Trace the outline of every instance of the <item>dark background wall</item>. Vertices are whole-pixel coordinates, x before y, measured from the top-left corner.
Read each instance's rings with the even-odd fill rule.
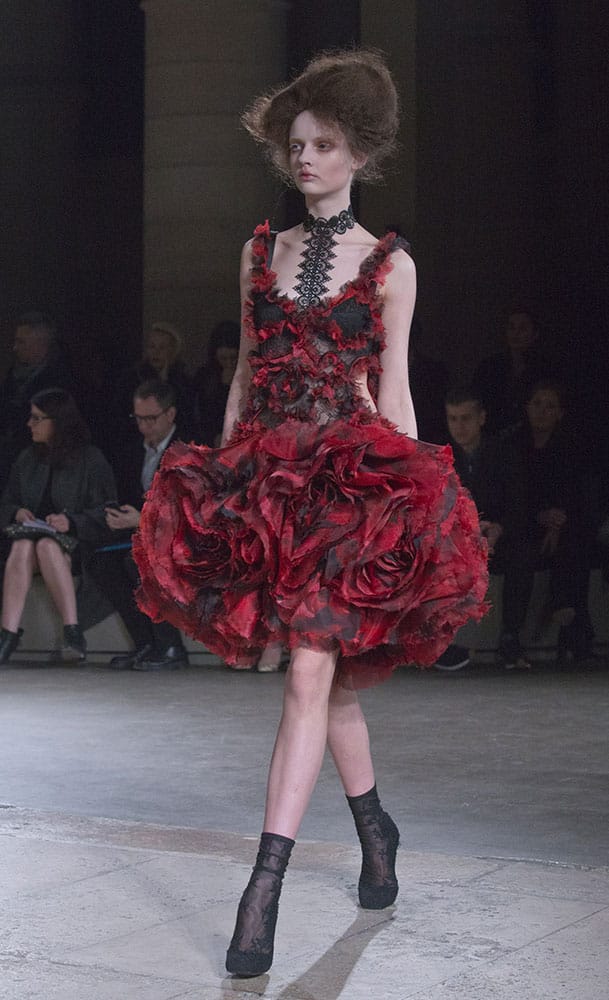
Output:
[[[584,380],[607,347],[606,159],[601,132],[601,96],[606,90],[606,15],[602,4],[522,0],[449,4],[427,0],[416,9],[416,117],[408,134],[416,146],[415,211],[376,209],[364,221],[379,232],[387,222],[398,222],[412,239],[420,280],[419,308],[431,353],[440,355],[460,374],[499,343],[504,312],[515,303],[529,304],[541,317],[551,349],[578,362]],[[8,366],[14,317],[24,309],[40,308],[53,314],[84,375],[138,352],[142,330],[142,201],[145,17],[136,0],[65,0],[51,5],[40,0],[4,0],[0,38],[2,153],[0,167],[3,213],[0,368]],[[329,4],[311,0],[288,5],[286,72],[299,69],[314,50],[362,41],[362,3]],[[391,58],[399,60],[399,38],[386,39]],[[295,201],[286,200],[286,219],[298,214]]]

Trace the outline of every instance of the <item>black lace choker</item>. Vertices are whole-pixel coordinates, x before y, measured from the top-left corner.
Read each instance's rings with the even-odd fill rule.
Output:
[[[337,244],[335,236],[343,234],[349,229],[354,228],[355,222],[352,207],[351,206],[329,219],[315,217],[309,212],[303,221],[303,229],[311,235],[304,240],[305,248],[301,255],[302,259],[296,276],[298,281],[294,287],[297,297],[296,301],[301,308],[320,304],[322,297],[327,293],[329,273],[333,268],[332,260],[336,257],[334,250]]]
[[[303,227],[306,233],[310,232],[317,236],[325,235],[326,233],[343,234],[349,229],[355,228],[355,221],[352,206],[350,205],[346,209],[328,219],[321,217],[314,217],[309,211],[303,221]]]

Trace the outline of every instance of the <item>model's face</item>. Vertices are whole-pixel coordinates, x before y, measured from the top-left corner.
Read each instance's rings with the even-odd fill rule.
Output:
[[[176,354],[176,347],[174,339],[168,334],[161,331],[152,331],[148,336],[146,343],[146,350],[145,357],[150,364],[157,372],[161,373],[171,366],[175,360]]]
[[[319,120],[310,111],[303,111],[295,118],[290,130],[289,147],[289,165],[291,174],[297,187],[305,196],[313,199],[330,195],[344,194],[344,208],[349,200],[350,189],[355,172],[363,164],[363,160],[352,153],[343,132],[334,124],[328,124]]]
[[[173,406],[164,409],[155,397],[151,396],[145,399],[135,397],[133,403],[133,417],[145,443],[153,447],[157,446],[167,437],[175,422],[176,410]]]
[[[30,415],[28,421],[33,443],[40,444],[49,444],[53,436],[54,430],[54,421],[41,410],[32,403]]]
[[[509,348],[514,351],[523,352],[529,349],[536,339],[537,335],[534,324],[530,316],[526,313],[514,313],[509,317],[506,329],[506,337]]]
[[[465,449],[476,448],[480,442],[482,428],[486,420],[486,413],[475,400],[455,404],[446,404],[446,411],[447,426],[452,439],[461,447]]]
[[[527,416],[532,431],[540,433],[552,433],[557,427],[563,418],[563,410],[557,393],[552,389],[536,390],[527,405]]]

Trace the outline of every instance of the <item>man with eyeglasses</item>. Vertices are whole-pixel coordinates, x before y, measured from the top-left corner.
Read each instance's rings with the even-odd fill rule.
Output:
[[[179,630],[167,623],[154,623],[137,608],[133,595],[140,581],[131,555],[130,538],[138,525],[144,496],[150,487],[165,450],[176,438],[176,399],[173,387],[161,381],[151,380],[140,385],[134,393],[132,418],[141,436],[134,444],[128,442],[115,471],[119,494],[123,501],[119,506],[106,508],[106,523],[109,530],[108,544],[98,552],[94,561],[93,573],[98,584],[120,614],[134,644],[132,652],[115,656],[110,662],[111,668],[147,671],[172,670],[187,666],[188,659]]]

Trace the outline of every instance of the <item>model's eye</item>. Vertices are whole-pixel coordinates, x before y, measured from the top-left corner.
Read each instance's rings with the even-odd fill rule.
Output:
[[[317,143],[317,148],[323,151],[329,150],[331,147],[331,143],[328,141],[321,141]]]
[[[302,147],[302,143],[293,142],[289,144],[288,149],[290,153],[295,153],[300,151]]]

